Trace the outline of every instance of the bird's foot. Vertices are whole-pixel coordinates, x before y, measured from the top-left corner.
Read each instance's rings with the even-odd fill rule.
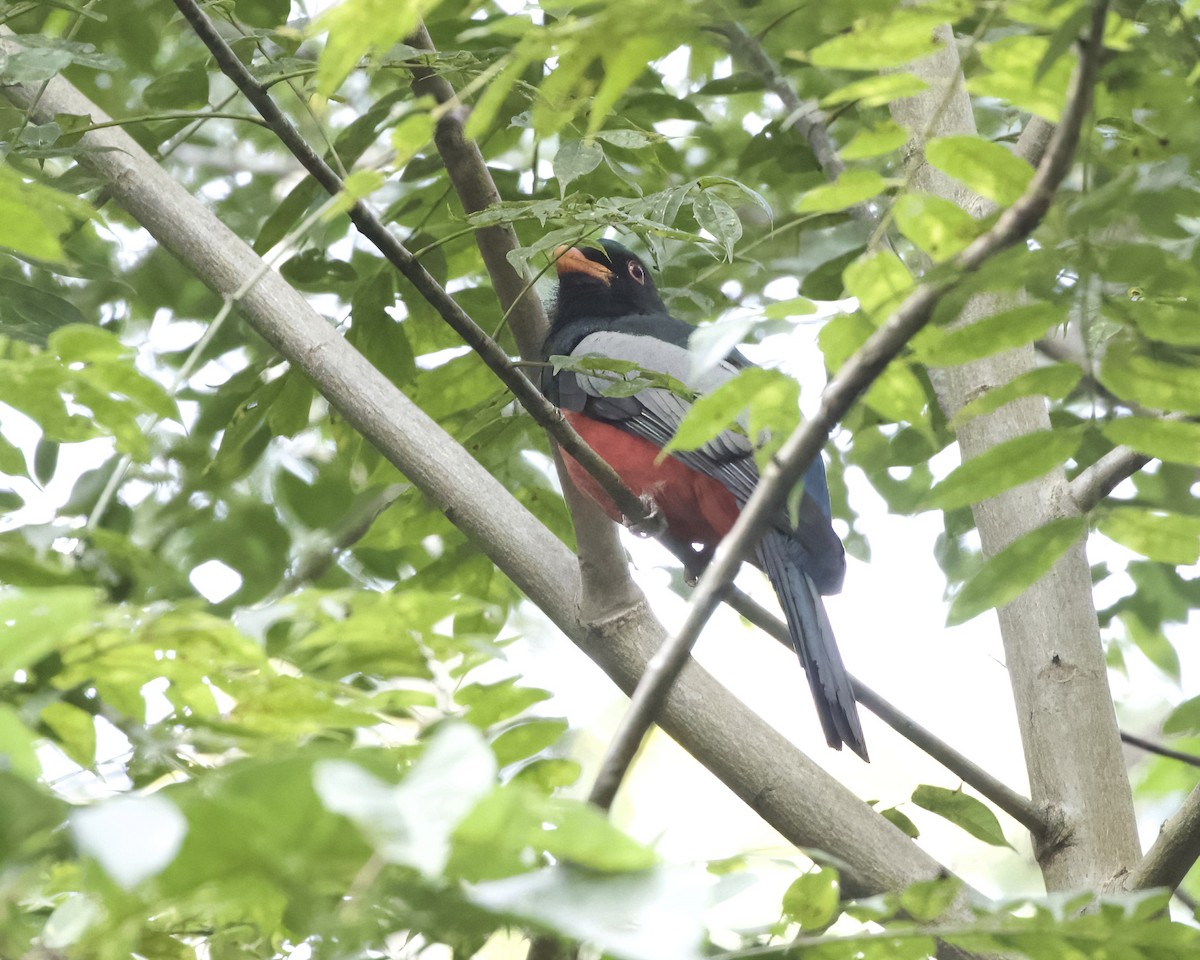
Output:
[[[646,513],[645,519],[640,521],[632,521],[626,518],[626,526],[637,536],[643,538],[656,537],[665,532],[667,528],[666,519],[650,495],[643,494],[640,498]]]

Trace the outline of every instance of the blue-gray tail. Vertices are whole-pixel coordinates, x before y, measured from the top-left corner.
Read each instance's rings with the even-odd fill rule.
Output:
[[[786,618],[793,646],[806,672],[819,717],[828,743],[837,750],[845,743],[864,760],[869,760],[850,680],[842,661],[820,594],[795,558],[789,555],[789,538],[777,532],[768,532],[758,548],[760,563],[777,593]]]

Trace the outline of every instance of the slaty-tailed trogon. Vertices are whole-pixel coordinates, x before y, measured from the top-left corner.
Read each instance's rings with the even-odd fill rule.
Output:
[[[546,370],[542,389],[593,449],[614,468],[632,492],[652,498],[674,536],[710,551],[729,530],[759,479],[749,438],[729,429],[695,451],[674,453],[658,461],[662,450],[688,411],[688,401],[667,389],[647,388],[627,398],[603,395],[611,380],[582,373]],[[626,248],[608,239],[595,246],[556,250],[559,285],[544,356],[597,356],[634,362],[646,370],[669,374],[700,394],[713,390],[751,363],[736,351],[700,377],[693,376],[687,341],[694,327],[669,315],[644,264]],[[829,494],[822,460],[818,457],[806,474],[797,527],[782,510],[756,549],[755,564],[765,571],[780,599],[795,649],[805,669],[827,741],[838,750],[844,742],[864,759],[868,758],[853,694],[820,595],[839,592],[845,572],[844,548],[831,525]],[[568,456],[566,464],[573,481],[618,522],[621,514],[588,473]]]

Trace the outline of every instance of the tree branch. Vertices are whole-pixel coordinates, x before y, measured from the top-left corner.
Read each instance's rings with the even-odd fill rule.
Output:
[[[1130,733],[1123,731],[1119,734],[1122,742],[1153,754],[1184,763],[1191,766],[1200,767],[1200,756],[1172,749]]]
[[[1068,484],[1067,493],[1070,501],[1080,514],[1085,514],[1101,503],[1120,483],[1134,475],[1153,459],[1129,448],[1121,446],[1113,449],[1082,471]]]
[[[605,617],[637,602],[642,597],[631,578],[623,547],[609,518],[590,498],[575,489],[556,447],[555,460],[561,487],[574,522],[582,583],[585,615]],[[412,68],[414,94],[431,96],[442,108],[435,127],[435,143],[465,213],[478,212],[502,200],[477,143],[465,135],[466,112],[449,81],[435,70],[420,66]],[[509,321],[522,356],[529,360],[540,360],[548,323],[541,301],[526,278],[513,267],[507,255],[519,246],[512,224],[502,223],[476,230],[475,237],[494,290]],[[436,53],[435,45],[423,23],[406,42],[417,49]],[[645,514],[622,512],[634,521],[645,523]],[[590,465],[576,457],[590,471]],[[639,499],[638,511],[645,510]]]
[[[561,629],[625,691],[632,691],[664,633],[642,605],[600,623],[581,618],[574,555],[431,419],[358,353],[274,271],[266,270],[252,250],[154,162],[122,129],[112,128],[84,134],[79,160],[109,185],[114,201],[222,298],[249,286],[238,305],[251,326],[312,381],[335,409],[437,505]],[[844,861],[844,888],[850,896],[873,894],[944,875],[944,868],[817,766],[693,662],[688,665],[662,707],[662,728],[786,838],[798,847],[823,850]],[[104,113],[61,77],[55,77],[34,109],[37,86],[0,86],[0,93],[41,123],[59,114],[89,115],[103,121]],[[0,26],[0,49],[11,32]]]
[[[1036,835],[1046,836],[1060,828],[1029,800],[981,768],[971,760],[905,714],[857,678],[850,676],[856,700],[905,738],[945,767]],[[724,601],[748,620],[777,640],[790,651],[792,647],[786,624],[772,615],[743,592],[731,585]]]
[[[1158,837],[1137,866],[1130,872],[1121,885],[1128,889],[1142,889],[1154,887],[1165,887],[1172,890],[1179,885],[1200,856],[1200,785],[1192,790],[1177,812],[1164,822]]]
[[[740,22],[727,21],[712,25],[711,30],[724,38],[730,55],[747,69],[761,78],[769,91],[779,98],[786,112],[784,127],[797,130],[808,143],[819,165],[829,180],[834,180],[844,172],[845,168],[829,136],[824,113],[815,101],[801,99],[757,38],[750,34]],[[874,222],[879,219],[861,204],[852,209],[854,213]]]
[[[514,365],[505,351],[472,320],[404,245],[382,223],[364,202],[356,201],[348,215],[360,232],[397,268],[498,377],[539,425],[596,479],[626,517],[645,523],[652,520],[640,499],[626,488],[610,465],[600,458],[578,435],[519,367]],[[236,85],[281,141],[323,189],[333,196],[342,190],[342,179],[313,149],[240,60],[194,0],[175,0],[176,6],[211,53],[224,74]]]
[[[654,657],[607,752],[590,797],[605,808],[611,803],[661,702],[729,582],[791,490],[820,451],[835,425],[896,355],[927,322],[936,306],[953,285],[954,280],[936,280],[920,283],[892,315],[847,362],[825,388],[818,414],[792,434],[762,474],[760,481],[728,535],[718,545],[713,560],[693,593],[683,625]],[[949,262],[940,276],[962,277],[977,270],[989,258],[1027,237],[1047,212],[1057,188],[1071,167],[1083,120],[1089,109],[1102,42],[1105,2],[1097,2],[1091,35],[1081,54],[1061,122],[1054,131],[1047,153],[1023,195],[999,216],[994,225]]]

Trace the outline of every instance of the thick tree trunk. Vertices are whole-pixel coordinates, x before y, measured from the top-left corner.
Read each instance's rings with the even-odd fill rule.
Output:
[[[1094,604],[1084,542],[1067,552],[1051,571],[1017,599],[999,610],[999,619],[1034,801],[1048,809],[1049,819],[1062,825],[1053,835],[1035,838],[1035,849],[1048,890],[1100,888],[1134,867],[1140,856],[1132,799],[1123,759]],[[909,169],[914,188],[952,200],[975,215],[987,212],[988,203],[924,162],[923,143],[928,137],[976,133],[970,101],[964,89],[958,55],[948,28],[942,29],[942,52],[909,68],[931,86],[923,95],[894,103],[893,117],[910,130]],[[1076,512],[1061,468],[977,505],[972,509],[985,554],[990,556],[1025,533],[1052,519]],[[973,398],[1036,367],[1037,359],[1032,346],[937,372],[934,380],[942,407],[950,416]],[[1019,400],[988,416],[973,418],[958,429],[958,441],[964,462],[1014,437],[1051,427],[1045,402],[1037,397]],[[991,296],[972,298],[957,323],[970,324],[1008,306]],[[1042,133],[1044,122],[1030,121]]]

